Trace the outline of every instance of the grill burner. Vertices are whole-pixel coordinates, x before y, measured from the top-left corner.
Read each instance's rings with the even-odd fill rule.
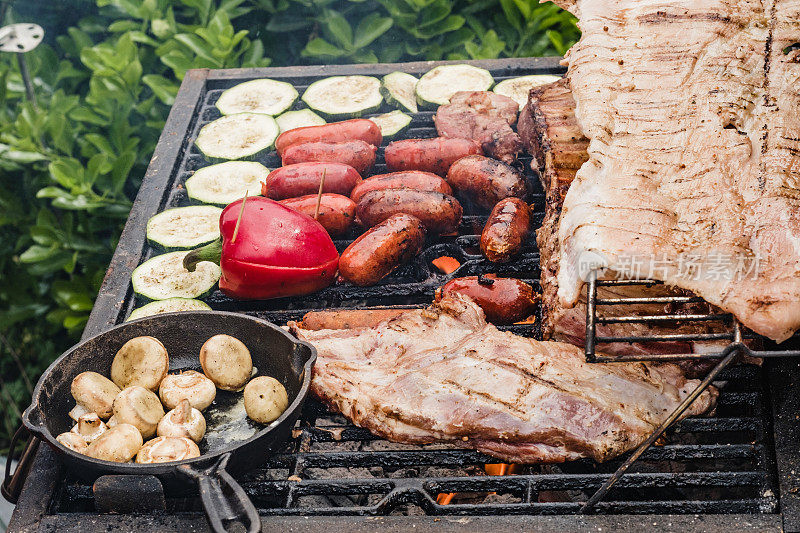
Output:
[[[315,401],[307,402],[293,438],[283,451],[239,480],[263,517],[265,527],[315,531],[373,529],[404,531],[416,525],[462,527],[511,531],[539,526],[563,532],[589,523],[602,528],[640,530],[643,521],[675,527],[765,530],[781,526],[781,511],[790,529],[800,527],[800,499],[793,491],[800,445],[793,435],[799,392],[793,383],[794,361],[771,361],[763,368],[747,365],[724,369],[714,382],[722,388],[715,417],[681,420],[659,444],[647,450],[595,510],[612,516],[576,517],[584,503],[622,463],[618,459],[599,465],[587,459],[559,465],[528,466],[509,476],[488,476],[483,467],[497,459],[449,446],[414,446],[389,443],[331,413]],[[292,82],[300,90],[318,78],[341,74],[385,75],[397,69],[420,74],[436,65],[428,62],[397,65],[366,65],[188,72],[185,78],[109,270],[84,335],[90,336],[124,319],[136,305],[130,287],[130,272],[153,252],[145,243],[144,229],[147,219],[157,211],[189,203],[182,182],[205,161],[190,145],[201,125],[218,116],[212,105],[222,90],[240,82],[264,76]],[[216,292],[207,301],[214,309],[244,312],[278,323],[300,318],[307,311],[334,307],[362,308],[411,307],[430,304],[435,289],[453,277],[495,272],[524,279],[538,289],[539,257],[533,237],[518,259],[507,265],[492,265],[482,259],[477,242],[486,216],[467,211],[458,236],[429,241],[421,256],[374,287],[333,286],[310,297],[241,303]],[[149,483],[111,483],[121,511],[137,509],[138,515],[104,513],[102,488],[63,476],[49,448],[39,447],[10,529],[14,530],[96,531],[140,527],[163,531],[190,531],[205,525],[198,494],[167,494],[147,489]],[[475,61],[499,79],[529,74],[562,72],[557,59]],[[417,114],[406,137],[435,136],[431,111]],[[545,197],[536,176],[528,173],[535,210],[533,225],[540,225]],[[462,263],[458,271],[443,276],[430,261],[446,254]],[[501,328],[522,335],[541,338],[538,322]],[[463,494],[446,505],[437,504],[438,494]],[[341,251],[355,236],[335,242]],[[383,172],[382,149],[374,173]],[[280,163],[275,157],[263,162],[269,167]],[[649,515],[631,519],[624,515]]]

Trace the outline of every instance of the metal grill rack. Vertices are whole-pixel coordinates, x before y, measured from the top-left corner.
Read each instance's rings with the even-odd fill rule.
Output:
[[[645,451],[629,472],[597,507],[598,515],[579,516],[583,504],[623,462],[620,458],[600,465],[587,459],[558,465],[529,466],[509,476],[487,476],[483,468],[497,459],[451,446],[412,446],[389,443],[331,413],[314,400],[306,404],[293,438],[282,452],[239,480],[261,514],[265,529],[328,531],[332,529],[406,531],[412,528],[457,527],[469,530],[517,531],[536,528],[557,531],[587,527],[639,531],[643,522],[680,528],[737,530],[800,529],[800,496],[790,490],[800,484],[800,441],[794,438],[800,386],[794,383],[795,362],[771,360],[763,369],[748,364],[723,370],[715,380],[722,390],[714,417],[682,419],[656,445]],[[200,126],[217,116],[212,105],[222,90],[249,79],[265,77],[292,82],[300,91],[312,81],[331,75],[360,74],[382,76],[398,69],[418,75],[441,63],[422,63],[188,71],[184,80],[123,233],[84,334],[85,338],[124,320],[137,304],[130,286],[131,270],[154,253],[145,242],[145,224],[152,215],[166,208],[189,204],[182,184],[192,172],[206,164],[191,146]],[[538,289],[539,257],[533,237],[515,262],[497,266],[482,260],[477,243],[486,216],[467,210],[458,236],[430,240],[419,258],[374,287],[333,286],[309,297],[240,303],[217,292],[205,300],[215,309],[244,312],[279,323],[297,319],[310,310],[330,308],[416,307],[429,304],[435,289],[452,277],[494,272],[523,279]],[[145,505],[153,496],[129,491],[116,495],[120,502],[158,510],[116,514],[100,512],[93,486],[64,476],[52,451],[40,445],[11,524],[11,531],[101,531],[144,527],[161,531],[196,531],[205,525],[198,495],[167,493],[164,507]],[[490,70],[497,80],[515,76],[563,72],[556,57],[470,62]],[[536,174],[528,171],[534,209],[533,225],[540,225],[544,210],[544,196]],[[405,137],[433,136],[432,113],[418,113]],[[460,269],[447,277],[432,268],[431,260],[444,254],[461,261]],[[506,327],[517,334],[542,338],[538,322]],[[448,506],[436,502],[439,494],[459,493]],[[342,250],[355,235],[349,235],[335,244]],[[374,173],[383,172],[382,149]],[[261,162],[274,167],[278,162],[272,155]]]

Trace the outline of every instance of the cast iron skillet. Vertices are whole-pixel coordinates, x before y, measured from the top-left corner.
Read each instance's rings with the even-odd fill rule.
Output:
[[[23,415],[23,423],[32,433],[49,444],[74,474],[90,481],[104,474],[133,474],[156,475],[170,491],[181,491],[196,483],[211,527],[218,532],[226,531],[224,521],[239,520],[246,525],[248,533],[260,531],[260,519],[256,509],[243,490],[228,472],[244,472],[258,466],[286,441],[308,393],[316,351],[310,344],[298,340],[282,329],[268,322],[245,315],[229,312],[199,311],[157,315],[116,326],[69,349],[44,372],[33,392],[32,402]],[[267,426],[256,424],[245,417],[241,393],[229,393],[218,390],[215,402],[204,412],[208,427],[206,436],[200,444],[201,456],[193,459],[157,464],[116,463],[94,459],[70,450],[56,441],[57,435],[70,429],[72,423],[67,414],[74,404],[70,391],[71,381],[81,372],[91,370],[107,376],[115,353],[128,339],[143,335],[155,336],[166,346],[170,359],[170,371],[192,369],[200,371],[199,350],[207,338],[220,333],[231,335],[243,341],[250,350],[257,374],[275,377],[286,387],[290,402],[288,409],[275,421]]]

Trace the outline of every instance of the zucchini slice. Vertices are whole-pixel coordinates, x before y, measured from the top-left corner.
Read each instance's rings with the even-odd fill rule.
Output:
[[[416,87],[419,80],[413,75],[403,72],[396,71],[387,75],[382,78],[381,92],[387,103],[403,111],[414,113],[418,113],[418,108],[416,100]]]
[[[149,242],[168,251],[190,249],[210,242],[219,237],[219,219],[223,209],[208,205],[201,205],[168,209],[150,218],[147,224],[146,234]]]
[[[352,76],[334,76],[317,81],[308,86],[301,99],[313,110],[332,120],[337,119],[355,118],[378,110],[383,100],[380,91],[381,82],[376,78],[367,76],[356,75]]]
[[[203,126],[198,134],[195,144],[202,154],[211,162],[216,162],[228,160],[253,159],[272,149],[275,141],[280,132],[278,125],[274,118],[268,115],[253,113],[238,113],[224,116]]]
[[[277,115],[289,109],[297,99],[299,95],[295,88],[289,83],[268,79],[257,79],[239,84],[223,92],[219,97],[216,103],[217,109],[224,115],[229,115],[246,112],[273,115]]]
[[[164,313],[191,311],[202,311],[211,310],[210,306],[200,300],[183,298],[171,298],[164,300],[151,302],[132,311],[126,322],[146,317]]]
[[[560,76],[552,75],[530,75],[526,76],[504,80],[500,82],[493,88],[493,92],[509,97],[518,102],[521,110],[527,103],[529,95],[530,89],[537,86],[552,83],[562,78]]]
[[[183,260],[188,251],[177,251],[155,256],[138,266],[132,273],[132,285],[135,293],[149,300],[163,300],[171,298],[199,298],[209,293],[221,276],[221,269],[217,264],[207,261],[200,262],[194,272],[187,271],[183,265]]]
[[[413,117],[399,110],[396,110],[391,112],[372,117],[369,119],[377,124],[380,129],[384,139],[391,139],[395,137],[410,126]]]
[[[300,109],[302,110],[288,111],[275,118],[278,124],[281,132],[301,127],[323,125],[327,122],[321,117],[309,109]]]
[[[484,69],[465,64],[437,66],[424,74],[420,79],[416,87],[417,102],[420,107],[428,109],[449,103],[450,98],[458,91],[487,91],[492,87],[494,80],[490,72]]]
[[[261,181],[265,181],[270,171],[267,167],[257,162],[241,161],[230,161],[208,166],[197,170],[185,183],[188,196],[198,202],[219,205],[226,205],[240,198],[244,197],[246,192],[249,196],[256,196],[261,194]]]

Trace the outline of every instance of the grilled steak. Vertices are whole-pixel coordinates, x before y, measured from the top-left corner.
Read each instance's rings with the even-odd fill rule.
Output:
[[[355,423],[391,441],[419,444],[449,441],[476,449],[506,461],[531,463],[560,462],[588,456],[600,462],[630,450],[644,440],[697,385],[673,365],[654,366],[645,364],[587,364],[580,349],[568,344],[536,341],[499,330],[486,322],[481,308],[464,296],[453,294],[427,309],[413,310],[371,328],[309,331],[291,323],[292,333],[314,345],[318,352],[312,383],[313,393]],[[690,408],[692,414],[704,413],[714,404],[717,392],[712,386]]]
[[[450,103],[439,107],[434,119],[439,136],[473,139],[480,144],[486,154],[507,163],[513,163],[522,148],[521,138],[510,128],[516,123],[519,106],[514,99],[488,91],[462,91],[457,93],[450,99]]]
[[[765,2],[734,0],[638,2],[634,0],[603,2],[556,0],[578,16],[583,38],[568,53],[568,75],[582,132],[590,139],[589,161],[582,166],[566,196],[559,226],[558,296],[565,306],[577,303],[583,285],[581,263],[589,252],[611,270],[622,271],[629,259],[660,262],[649,276],[688,290],[737,317],[746,326],[777,341],[786,340],[800,325],[800,61],[790,46],[800,37],[800,1],[772,0]]]

